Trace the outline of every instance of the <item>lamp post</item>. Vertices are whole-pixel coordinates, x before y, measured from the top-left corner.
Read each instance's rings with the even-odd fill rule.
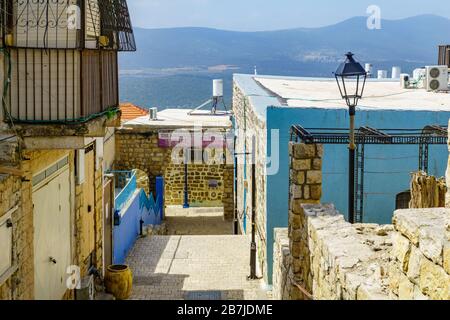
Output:
[[[355,61],[353,53],[349,52],[346,55],[346,60],[338,68],[335,73],[335,77],[337,82],[342,99],[344,99],[349,108],[350,121],[349,148],[349,183],[348,206],[349,222],[353,224],[355,221],[355,175],[354,177],[356,147],[355,140],[355,124],[356,106],[363,95],[367,77],[367,73],[360,63]]]
[[[189,200],[188,191],[189,193],[188,184],[188,163],[190,158],[188,155],[189,148],[185,148],[184,153],[184,197],[183,208],[186,209],[190,209]]]

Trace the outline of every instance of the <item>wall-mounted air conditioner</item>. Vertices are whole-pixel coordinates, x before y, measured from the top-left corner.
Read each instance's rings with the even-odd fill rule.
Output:
[[[426,87],[427,91],[449,91],[449,85],[448,81],[449,77],[449,70],[448,66],[426,66]]]

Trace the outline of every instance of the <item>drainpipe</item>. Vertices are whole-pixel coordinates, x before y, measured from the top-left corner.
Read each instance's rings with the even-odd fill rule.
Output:
[[[239,234],[238,209],[237,205],[238,197],[237,191],[238,181],[238,176],[237,178],[238,172],[237,165],[238,161],[237,156],[235,156],[234,161],[235,161],[234,176],[234,234],[237,235]]]
[[[258,279],[256,272],[256,258],[257,254],[256,239],[256,205],[257,201],[256,196],[256,138],[257,137],[253,136],[252,145],[252,150],[253,148],[252,155],[252,214],[251,229],[252,227],[251,234],[251,241],[250,264],[250,274],[249,279],[254,280]]]

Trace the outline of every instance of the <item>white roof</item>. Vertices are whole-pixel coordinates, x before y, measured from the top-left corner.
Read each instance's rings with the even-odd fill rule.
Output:
[[[386,80],[386,81],[371,80],[366,83],[366,87],[363,99],[359,102],[358,109],[392,110],[431,111],[450,111],[450,94],[441,92],[428,92],[424,89],[402,89],[399,81]],[[335,79],[305,78],[258,77],[254,79],[266,89],[280,98],[290,107],[309,108],[342,109],[348,109],[345,103],[341,98],[336,81]]]
[[[196,111],[194,115],[189,115],[189,112],[193,109],[168,109],[158,112],[157,120],[150,120],[149,116],[144,116],[127,122],[122,125],[126,128],[147,129],[177,129],[181,128],[186,129],[195,129],[196,127],[200,127],[204,129],[212,128],[227,129],[232,127],[230,116],[230,114],[226,115],[220,114],[211,116],[210,111]]]

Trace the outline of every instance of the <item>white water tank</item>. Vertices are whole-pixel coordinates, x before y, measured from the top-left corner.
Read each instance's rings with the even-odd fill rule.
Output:
[[[223,97],[223,80],[221,79],[217,79],[213,80],[213,97],[215,98],[219,98]]]
[[[368,74],[368,77],[372,77],[373,75],[373,65],[369,63],[366,63],[365,66],[365,70]]]
[[[378,70],[378,79],[386,79],[388,75],[388,71],[386,70]]]
[[[392,79],[400,79],[401,75],[401,67],[397,66],[394,66],[392,69]]]
[[[157,120],[158,113],[158,109],[155,107],[151,107],[153,108],[149,108],[149,118],[152,122],[153,121]]]

